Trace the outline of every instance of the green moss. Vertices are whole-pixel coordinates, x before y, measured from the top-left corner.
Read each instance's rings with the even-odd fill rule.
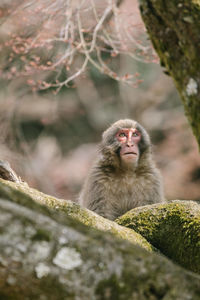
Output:
[[[116,220],[118,224],[131,228],[143,236],[153,245],[157,248],[164,254],[175,261],[179,263],[183,266],[193,271],[200,273],[200,205],[191,201],[179,201],[177,200],[170,203],[153,205],[135,209]]]

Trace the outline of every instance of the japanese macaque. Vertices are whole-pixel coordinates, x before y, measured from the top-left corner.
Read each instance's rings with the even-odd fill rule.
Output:
[[[145,130],[138,122],[128,119],[118,121],[112,125],[103,133],[99,156],[85,182],[79,198],[79,203],[83,206],[93,211],[102,216],[112,220],[123,214],[129,210],[136,207],[164,201],[162,182],[161,177],[152,157],[151,148],[151,144],[149,136]]]

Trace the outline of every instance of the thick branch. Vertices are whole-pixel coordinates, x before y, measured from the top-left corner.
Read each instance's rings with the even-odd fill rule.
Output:
[[[0,180],[0,197],[6,198],[11,200],[21,205],[28,207],[33,210],[38,207],[37,203],[41,205],[40,209],[41,213],[46,212],[46,207],[51,209],[57,213],[53,215],[55,216],[55,221],[61,221],[59,213],[60,212],[64,214],[64,218],[69,215],[73,219],[93,228],[102,230],[103,231],[108,231],[118,237],[126,240],[132,243],[137,244],[142,247],[149,251],[153,251],[153,247],[139,234],[134,231],[127,228],[121,226],[96,214],[89,210],[83,208],[79,205],[69,200],[64,200],[53,197],[42,193],[37,190],[31,188],[25,183],[15,183],[1,179]]]
[[[183,102],[186,114],[192,127],[194,133],[200,146],[200,62],[199,58],[200,40],[200,2],[195,0],[181,0],[183,1],[175,0],[169,1],[167,2],[163,0],[139,0],[141,12],[143,19],[155,49],[160,57],[161,63],[167,70],[174,80]]]

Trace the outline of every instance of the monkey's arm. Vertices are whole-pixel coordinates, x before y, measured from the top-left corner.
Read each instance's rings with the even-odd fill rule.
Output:
[[[93,211],[102,216],[107,218],[107,216],[106,211],[107,213],[106,204],[106,200],[104,182],[104,178],[103,180],[102,175],[95,167],[91,172],[86,180],[78,200],[79,204]]]
[[[151,200],[149,204],[159,203],[166,202],[165,195],[164,197],[163,182],[162,177],[159,170],[156,168],[154,168],[151,175],[150,176],[151,180],[148,182],[150,183],[149,185],[150,189],[149,194]]]

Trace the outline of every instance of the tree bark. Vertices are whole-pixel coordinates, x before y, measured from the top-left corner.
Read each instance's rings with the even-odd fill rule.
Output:
[[[160,0],[139,0],[141,14],[152,42],[154,47],[160,58],[161,65],[165,67],[170,76],[173,78],[180,95],[189,121],[200,147],[200,61],[199,57],[200,41],[200,2],[195,0],[186,1],[188,0],[181,1],[177,0],[168,1]]]
[[[48,196],[33,190],[24,185],[20,189],[18,184],[7,182],[1,180],[0,191],[0,224],[1,228],[0,239],[0,298],[8,300],[37,299],[61,300],[65,299],[116,299],[141,299],[162,299],[199,299],[200,289],[200,277],[188,272],[174,264],[166,258],[155,253],[149,252],[135,244],[118,238],[110,233],[97,230],[78,221],[74,214],[79,211],[76,205],[66,210],[62,209],[63,201]],[[54,205],[57,201],[59,207],[55,210]],[[98,217],[94,213],[95,225]]]

